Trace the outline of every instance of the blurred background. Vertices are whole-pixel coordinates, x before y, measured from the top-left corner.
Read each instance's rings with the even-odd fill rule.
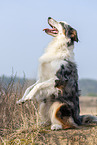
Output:
[[[96,90],[97,86],[97,65],[96,67],[97,59],[97,27],[97,1],[95,0],[68,0],[62,0],[58,1],[52,0],[45,1],[45,0],[38,1],[30,0],[4,0],[0,2],[0,57],[0,76],[4,75],[9,77],[13,74],[17,74],[17,77],[23,78],[25,73],[26,79],[37,79],[38,62],[38,58],[41,56],[44,51],[44,49],[52,39],[52,36],[47,35],[46,33],[42,31],[45,28],[49,27],[47,20],[49,16],[53,18],[58,21],[65,21],[77,30],[79,39],[79,43],[75,43],[75,47],[74,51],[75,55],[75,59],[78,67],[79,78],[82,82],[81,83],[81,88],[89,84],[89,87],[92,83],[92,87]],[[83,79],[88,79],[88,81],[83,82]],[[92,78],[96,82],[92,82],[91,83]]]
[[[45,48],[51,40],[53,38],[50,36],[45,34],[42,30],[47,27],[49,27],[47,22],[47,18],[50,16],[57,20],[58,21],[65,21],[68,23],[77,30],[80,42],[77,44],[76,42],[75,47],[75,59],[77,63],[78,67],[79,74],[79,78],[86,78],[97,79],[97,68],[96,64],[97,60],[97,8],[97,1],[95,0],[72,0],[62,0],[58,1],[52,0],[45,1],[45,0],[38,1],[38,0],[34,1],[35,0],[4,0],[0,2],[0,57],[0,76],[4,74],[5,75],[10,76],[12,73],[12,68],[14,72],[17,72],[17,76],[22,77],[24,76],[23,72],[24,72],[27,78],[37,78],[38,59],[42,54]]]

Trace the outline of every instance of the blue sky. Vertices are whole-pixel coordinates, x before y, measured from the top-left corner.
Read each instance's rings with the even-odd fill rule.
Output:
[[[97,49],[97,0],[63,0],[57,1],[53,0],[40,0],[42,1],[34,0],[4,0],[0,1],[0,53],[0,76],[4,74],[5,75],[10,76],[12,73],[12,67],[15,74],[17,71],[17,76],[22,77],[23,77],[25,72],[26,77],[29,78],[36,78],[37,76],[38,64],[38,59],[42,54],[44,50],[44,49],[51,40],[53,38],[42,31],[44,28],[49,27],[47,22],[47,18],[50,16],[57,20],[58,21],[65,21],[67,22],[78,31],[78,34],[80,42],[79,43],[75,43],[75,59],[78,66],[79,78],[88,78],[95,79],[97,80]]]

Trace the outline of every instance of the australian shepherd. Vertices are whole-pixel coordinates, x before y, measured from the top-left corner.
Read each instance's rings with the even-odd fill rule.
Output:
[[[88,115],[80,116],[79,97],[80,93],[78,85],[78,76],[77,69],[74,58],[74,51],[73,53],[74,46],[74,42],[78,42],[78,38],[77,31],[65,22],[64,21],[58,22],[52,18],[50,16],[48,19],[48,23],[51,27],[51,29],[47,28],[43,30],[50,35],[54,37],[52,41],[45,50],[44,54],[40,57],[39,62],[39,67],[38,76],[39,78],[37,82],[26,90],[23,97],[17,103],[25,102],[27,100],[37,100],[39,104],[39,108],[41,119],[44,124],[51,124],[51,129],[53,130],[71,128],[77,128],[81,125],[83,124],[95,122],[97,123],[97,117],[95,116]]]

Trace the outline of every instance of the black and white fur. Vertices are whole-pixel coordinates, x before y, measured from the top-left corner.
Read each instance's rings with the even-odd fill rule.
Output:
[[[33,85],[28,88],[25,92],[23,97],[17,103],[25,102],[27,100],[32,100],[36,99],[39,102],[40,106],[40,112],[43,122],[46,122],[51,123],[51,128],[52,130],[57,129],[62,129],[74,127],[78,127],[78,125],[82,124],[83,120],[84,117],[80,117],[79,114],[79,100],[78,79],[75,63],[74,59],[74,55],[73,51],[74,47],[74,41],[78,42],[78,40],[77,31],[65,22],[58,22],[53,19],[53,18],[49,17],[48,20],[49,25],[53,28],[49,29],[47,28],[43,30],[48,34],[53,36],[54,37],[51,43],[49,44],[44,53],[40,58],[39,61],[39,73],[38,71],[39,80]],[[71,79],[71,75],[67,74],[67,80],[65,80],[66,76],[60,73],[60,70],[64,72],[68,67],[68,73],[70,70],[70,74],[72,72],[72,68],[73,68],[75,73],[74,73],[72,77],[72,81],[69,80],[70,77]],[[74,93],[72,89],[73,82],[76,82],[77,84],[73,86],[74,91]],[[97,117],[95,117],[91,120],[93,120],[97,121]],[[66,89],[66,86],[68,86],[68,89]],[[68,94],[67,96],[66,92],[67,90]],[[60,91],[62,93],[59,93],[59,89]],[[68,91],[69,88],[69,93]],[[85,122],[86,118],[84,121]]]

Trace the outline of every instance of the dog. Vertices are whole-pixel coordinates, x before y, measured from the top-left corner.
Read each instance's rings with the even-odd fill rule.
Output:
[[[33,85],[28,88],[25,92],[23,97],[17,103],[24,102],[27,100],[34,99],[35,97],[38,101],[46,97],[47,98],[52,94],[56,93],[58,89],[55,88],[54,85],[56,77],[56,73],[59,69],[62,64],[66,65],[68,63],[63,59],[71,60],[69,61],[74,62],[74,55],[73,51],[74,47],[74,41],[77,41],[78,43],[78,38],[76,30],[74,29],[65,22],[58,22],[53,19],[54,18],[49,17],[48,20],[49,25],[53,28],[51,29],[44,29],[45,32],[50,35],[54,37],[52,41],[48,46],[46,49],[44,54],[40,57],[39,62],[38,81]],[[41,96],[39,95],[40,93],[41,95]],[[43,91],[43,96],[42,94]]]
[[[48,19],[48,23],[51,27],[51,29],[47,28],[42,31],[44,31],[48,34],[54,37],[52,41],[53,42],[50,42],[44,53],[40,58],[39,60],[39,64],[38,81],[33,85],[28,88],[25,92],[23,97],[18,101],[16,102],[19,104],[24,102],[28,100],[32,100],[36,99],[38,101],[39,105],[39,109],[42,120],[44,124],[51,124],[51,129],[54,130],[70,128],[78,128],[81,124],[85,124],[85,122],[89,122],[90,119],[92,123],[93,122],[97,122],[97,117],[91,116],[81,116],[79,115],[80,111],[79,102],[79,95],[78,80],[78,76],[77,69],[75,64],[74,55],[73,48],[74,50],[74,42],[78,42],[78,38],[77,31],[65,22],[64,21],[58,22],[52,18],[50,16]],[[73,74],[71,73],[74,72]]]

